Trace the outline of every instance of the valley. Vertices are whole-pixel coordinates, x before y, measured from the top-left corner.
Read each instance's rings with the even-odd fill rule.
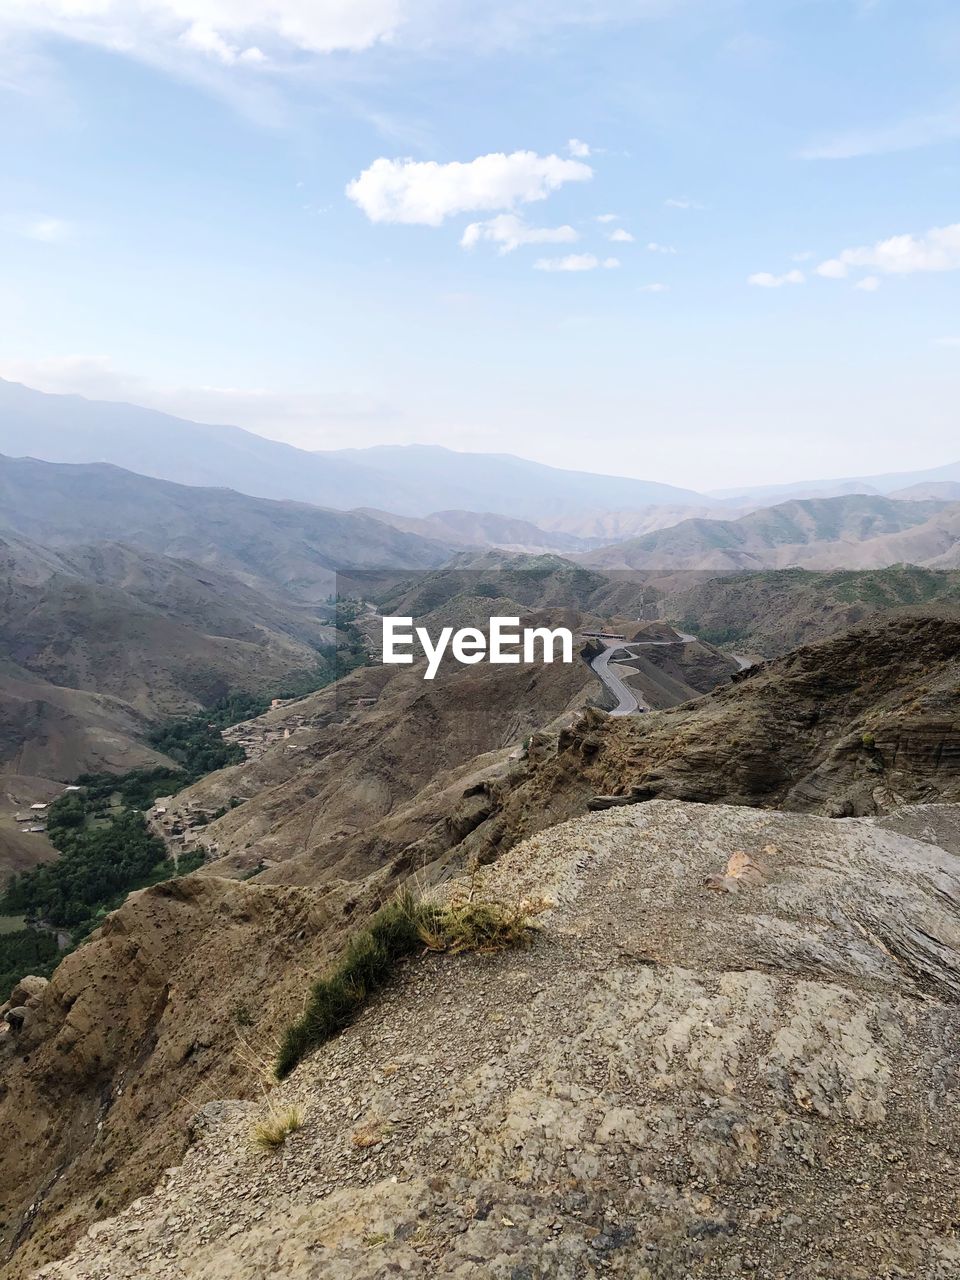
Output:
[[[678,1020],[691,1025],[719,974],[755,974],[722,1008],[754,1055],[777,1055],[763,1027],[771,1016],[812,1020],[834,990],[921,1054],[932,1054],[955,992],[952,949],[951,899],[960,788],[960,597],[950,492],[805,498],[715,518],[671,498],[658,522],[647,506],[596,514],[349,510],[175,483],[101,464],[10,459],[0,464],[0,850],[6,879],[0,952],[9,993],[0,1034],[3,1276],[211,1275],[261,1266],[265,1238],[237,1223],[227,1186],[257,1198],[272,1223],[276,1196],[321,1205],[347,1257],[355,1194],[370,1213],[400,1223],[420,1178],[456,1169],[456,1196],[506,1196],[501,1217],[541,1222],[543,1188],[496,1163],[497,1134],[565,1101],[526,1064],[516,1039],[541,1026],[535,985],[560,974],[548,1020],[579,1044],[584,987],[649,969]],[[423,902],[537,902],[523,955],[443,954],[419,946],[354,1025],[307,1055],[281,1088],[271,1076],[278,1045],[303,1012],[311,982],[347,958],[400,892]],[[380,649],[382,616],[410,617],[430,635],[516,616],[522,629],[570,630],[573,662],[463,665],[451,650],[391,666]],[[463,1117],[500,1190],[449,1154],[439,1166],[407,1134],[406,1104],[388,1082],[422,1058],[467,1082]],[[504,1007],[503,1022],[468,1044],[482,1076],[523,1070],[538,1100],[477,1086],[465,1064],[438,1049],[425,975],[463,1037],[477,1000]],[[681,1157],[736,1199],[750,1183],[703,1136],[687,1141],[679,1130],[652,1143],[648,1178],[682,1198],[693,1195],[688,1177],[667,1167]],[[442,1187],[419,1204],[437,1238],[424,1252],[389,1230],[350,1265],[452,1266],[459,1246],[443,1243],[452,1203]],[[275,1164],[257,1165],[241,1135],[279,1087],[304,1105],[308,1129]],[[623,1091],[597,1087],[576,1159],[629,1161]],[[389,1110],[396,1139],[341,1151],[327,1118],[338,1114],[317,1073],[330,1062],[364,1124]],[[825,922],[831,891],[812,848],[841,867],[855,936],[861,925],[881,941],[838,942]],[[793,1126],[790,1095],[722,1088],[752,1134],[765,1107]],[[720,1219],[683,1198],[682,1229],[651,1225],[669,1275],[691,1226]],[[925,1258],[944,1257],[943,1205],[910,1201]],[[829,1087],[814,1150],[831,1150],[851,1089]],[[922,1033],[877,1010],[923,989],[932,1011]],[[198,1234],[168,1230],[181,1177],[193,1186]],[[637,1061],[665,1062],[639,1013],[630,1032]],[[433,1087],[436,1150],[447,1151],[450,1101]],[[835,1160],[834,1197],[876,1169]],[[783,1196],[800,1196],[800,1165],[782,1155]],[[899,906],[881,925],[862,885]],[[564,1217],[563,1237],[586,1258],[590,1239]],[[534,1157],[552,1171],[565,1159],[549,1137]],[[907,1258],[914,1244],[877,1244],[873,1256]],[[643,1206],[615,1196],[616,1213],[645,1222]],[[487,1238],[475,1247],[491,1266],[505,1242]],[[42,833],[15,818],[43,803]],[[829,1038],[832,1072],[845,1072],[842,1045]],[[911,1147],[906,1167],[924,1177],[924,1155]],[[510,1012],[510,991],[534,1012],[519,1019]],[[864,1108],[880,1089],[880,1074],[862,1086]],[[599,1213],[587,1178],[584,1223]],[[779,923],[763,945],[756,941],[772,911]],[[554,1075],[564,1050],[546,1039]],[[794,894],[815,923],[798,926]],[[682,901],[688,935],[671,924]],[[587,941],[603,919],[603,948]],[[214,1256],[220,1228],[234,1232]]]
[[[3,142],[0,298],[0,1280],[960,1280],[960,254],[957,0],[595,0],[474,4],[387,0],[9,0],[0,4],[0,113]]]

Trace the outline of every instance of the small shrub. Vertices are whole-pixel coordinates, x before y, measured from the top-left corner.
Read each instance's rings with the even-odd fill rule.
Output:
[[[533,934],[532,915],[543,908],[542,904],[533,905],[524,901],[511,906],[488,902],[473,902],[467,899],[454,899],[447,907],[424,911],[419,930],[421,939],[428,950],[456,954],[467,951],[491,953],[530,944]]]
[[[251,1027],[254,1023],[254,1019],[247,1006],[242,1003],[238,1003],[233,1006],[231,1013],[234,1023],[240,1027]]]
[[[545,906],[520,903],[512,907],[457,898],[447,906],[433,903],[417,903],[409,892],[404,892],[374,915],[368,928],[357,934],[350,942],[337,968],[313,985],[304,1014],[284,1032],[273,1072],[282,1081],[312,1051],[349,1026],[369,998],[388,984],[401,960],[424,950],[454,954],[469,951],[489,953],[527,944],[533,935],[532,915]]]
[[[399,961],[415,952],[422,945],[417,920],[417,907],[410,894],[404,893],[374,915],[369,927],[351,940],[339,965],[328,978],[321,979],[313,985],[304,1015],[288,1028],[283,1037],[275,1069],[278,1079],[284,1079],[308,1053],[345,1028],[356,1015],[370,996],[383,987],[392,975]]]
[[[351,1144],[355,1150],[366,1150],[383,1141],[389,1135],[389,1129],[377,1120],[371,1120],[359,1126],[351,1135]]]
[[[301,1128],[304,1122],[304,1113],[302,1108],[294,1104],[284,1106],[271,1102],[266,1116],[254,1125],[252,1135],[254,1143],[263,1150],[273,1152],[282,1147],[289,1135]]]
[[[862,746],[868,750],[872,750],[875,746],[875,736],[869,732],[864,732],[861,738]]]

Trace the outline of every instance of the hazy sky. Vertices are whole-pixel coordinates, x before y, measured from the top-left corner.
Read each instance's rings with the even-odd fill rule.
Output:
[[[0,103],[4,161],[0,178],[0,374],[41,388],[138,401],[208,421],[229,421],[307,447],[420,442],[515,453],[547,462],[705,487],[930,466],[960,457],[960,5],[952,0],[79,0],[1,0]]]

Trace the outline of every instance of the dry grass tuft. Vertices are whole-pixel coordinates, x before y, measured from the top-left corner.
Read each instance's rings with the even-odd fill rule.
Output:
[[[425,907],[419,926],[419,935],[427,950],[455,954],[469,951],[487,954],[529,945],[536,928],[532,917],[545,909],[546,904],[523,901],[508,905],[492,902],[475,902],[467,897],[458,897],[443,907]]]
[[[275,1077],[283,1079],[312,1051],[350,1024],[370,998],[391,980],[402,960],[424,950],[454,954],[469,951],[488,953],[529,944],[536,929],[532,917],[552,904],[521,901],[512,907],[493,902],[474,902],[472,892],[445,904],[417,901],[409,891],[404,891],[374,915],[367,928],[358,932],[349,943],[337,966],[312,986],[303,1015],[285,1030],[274,1067]]]
[[[271,1102],[265,1117],[255,1124],[252,1131],[252,1137],[255,1144],[263,1150],[273,1152],[282,1147],[289,1135],[301,1128],[304,1122],[304,1111],[300,1106],[293,1104],[283,1106],[275,1102]]]

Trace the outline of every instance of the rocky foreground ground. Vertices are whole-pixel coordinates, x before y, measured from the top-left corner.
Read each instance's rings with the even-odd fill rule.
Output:
[[[565,822],[519,845],[469,884],[476,897],[547,902],[533,946],[497,956],[431,956],[409,962],[397,982],[347,1031],[313,1055],[262,1103],[211,1100],[200,1113],[185,1161],[118,1216],[94,1224],[69,1257],[41,1270],[51,1280],[312,1278],[437,1277],[508,1280],[618,1276],[647,1280],[688,1277],[945,1280],[960,1274],[960,1041],[960,867],[957,806],[918,807],[876,822],[657,800]],[[271,1103],[303,1107],[304,1125],[272,1156],[253,1146],[250,1131]]]

